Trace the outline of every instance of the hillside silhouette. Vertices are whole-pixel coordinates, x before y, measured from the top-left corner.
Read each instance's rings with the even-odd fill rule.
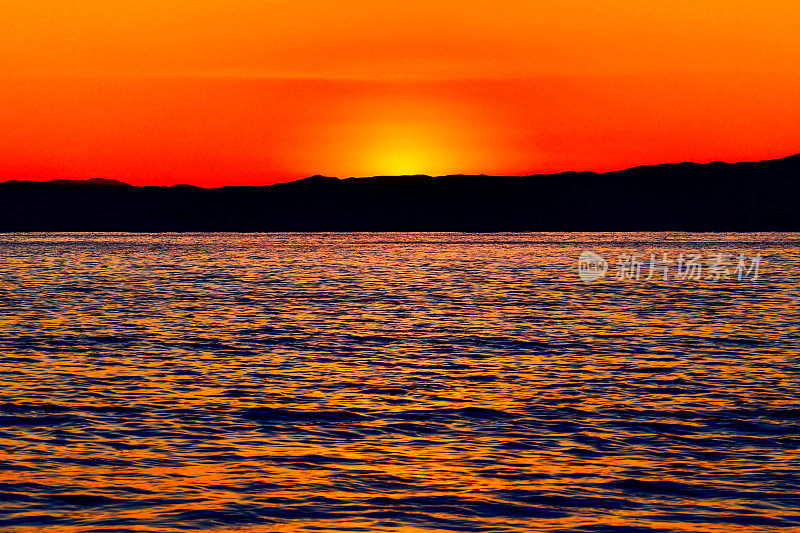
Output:
[[[46,182],[9,181],[0,184],[0,231],[572,231],[800,231],[800,155],[768,161],[739,163],[680,163],[639,167],[608,173],[578,172],[525,176],[385,176],[341,179],[319,176],[269,186],[206,188],[190,186],[140,187],[113,180],[54,180]]]

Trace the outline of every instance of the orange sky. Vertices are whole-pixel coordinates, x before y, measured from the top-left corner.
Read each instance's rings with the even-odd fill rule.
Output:
[[[562,170],[607,170],[669,161],[756,160],[800,153],[800,4],[795,0],[649,0],[405,1],[401,3],[305,0],[2,0],[0,10],[0,180],[109,177],[137,184],[262,184],[320,173],[341,176],[408,173],[453,173],[524,174]]]

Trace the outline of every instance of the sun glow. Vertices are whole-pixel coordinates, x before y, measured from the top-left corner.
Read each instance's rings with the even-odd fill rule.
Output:
[[[334,127],[328,132],[330,173],[338,176],[405,175],[421,174],[438,175],[478,172],[491,162],[482,146],[486,144],[481,119],[465,107],[429,94],[412,93],[401,97],[371,100],[358,110],[348,105],[349,121],[332,120],[333,124],[348,124],[345,129]]]
[[[382,125],[369,141],[364,150],[365,173],[379,175],[435,174],[448,173],[456,163],[452,156],[453,148],[448,146],[448,138],[435,130],[435,125],[411,124],[396,124]]]
[[[388,149],[381,153],[376,154],[376,162],[374,166],[376,175],[406,175],[431,173],[430,169],[434,166],[430,155],[415,147],[401,147]]]

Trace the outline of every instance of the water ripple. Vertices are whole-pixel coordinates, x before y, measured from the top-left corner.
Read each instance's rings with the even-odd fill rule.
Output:
[[[441,234],[13,234],[0,236],[0,531],[16,533],[154,532],[453,531],[566,533],[800,531],[800,404],[798,396],[800,234]],[[622,252],[761,252],[763,275],[755,282],[579,282],[576,271],[577,256],[588,248],[610,257]]]

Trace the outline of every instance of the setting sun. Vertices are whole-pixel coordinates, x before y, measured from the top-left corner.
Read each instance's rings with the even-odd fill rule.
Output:
[[[357,175],[395,175],[422,174],[441,175],[469,171],[466,165],[471,158],[465,157],[465,148],[458,138],[457,130],[451,126],[450,130],[444,125],[428,122],[411,122],[380,122],[364,129],[361,139],[360,153],[353,153],[354,161],[361,162],[356,164]],[[476,165],[471,171],[479,170]]]
[[[374,164],[370,166],[375,170],[367,174],[384,175],[401,175],[430,173],[432,169],[437,167],[435,155],[428,151],[427,147],[419,146],[404,146],[391,146],[384,149],[379,149],[374,152]]]

